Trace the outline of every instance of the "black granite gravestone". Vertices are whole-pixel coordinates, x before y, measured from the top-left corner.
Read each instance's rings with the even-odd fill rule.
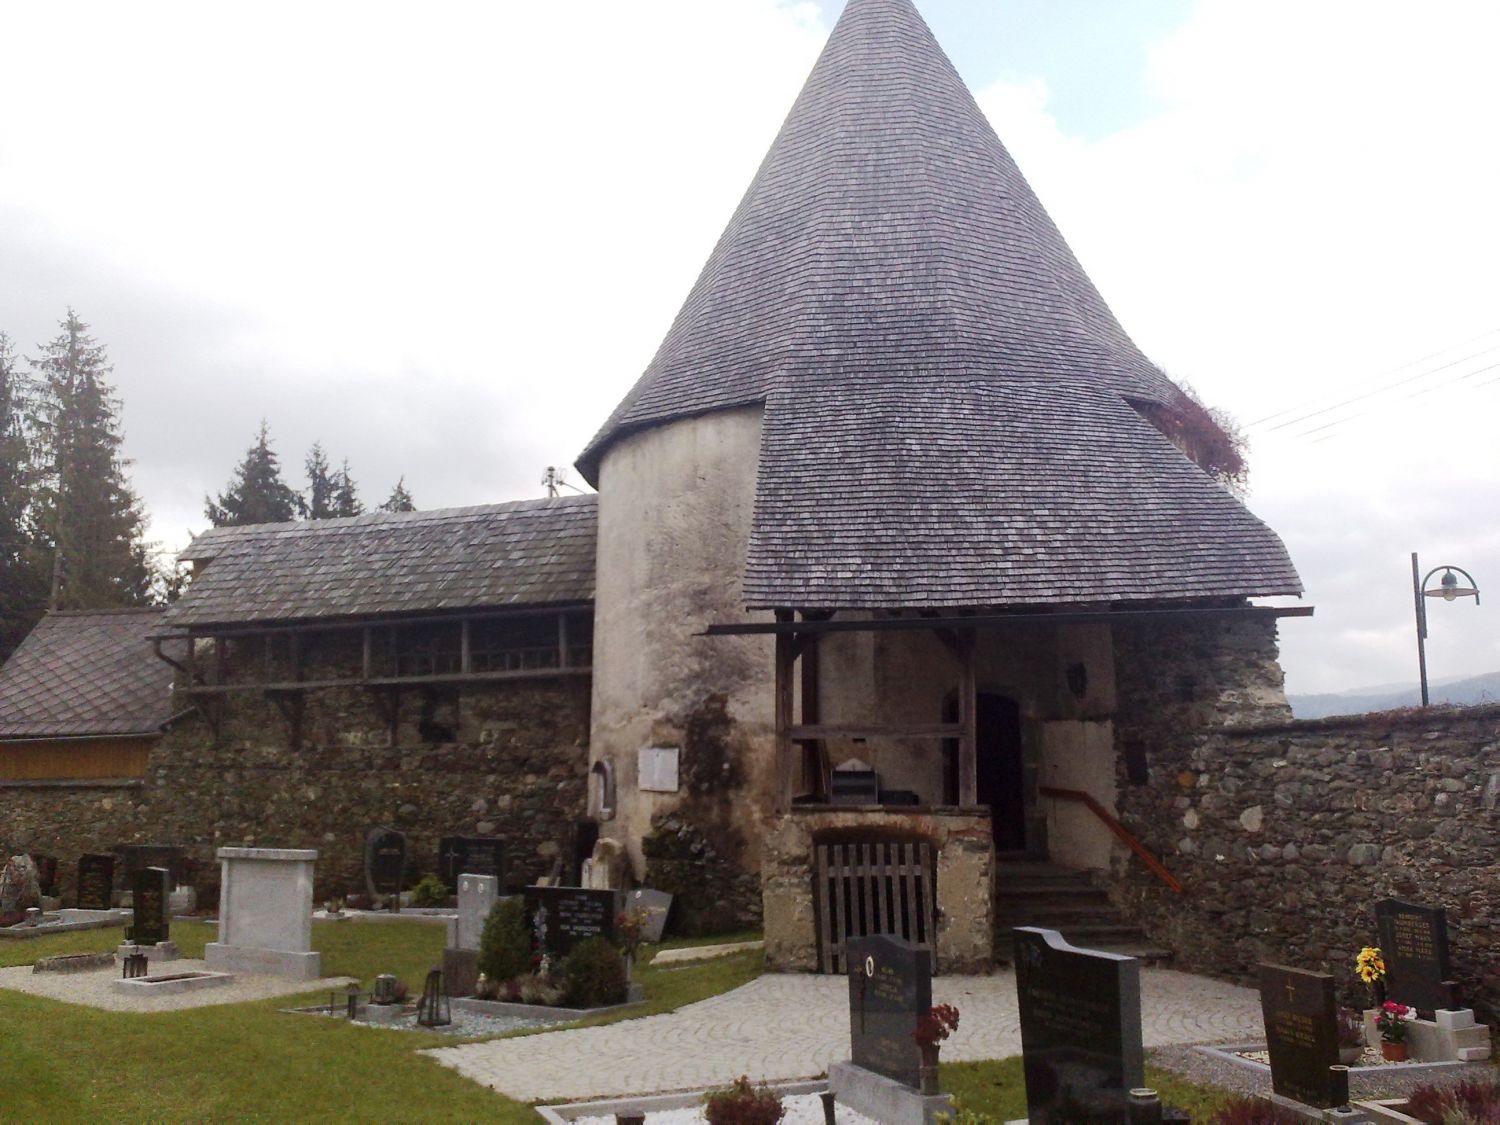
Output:
[[[1387,898],[1376,904],[1375,911],[1379,940],[1387,970],[1385,988],[1388,999],[1412,1006],[1429,1019],[1433,1010],[1450,1008],[1457,1004],[1452,985],[1445,909]]]
[[[921,1053],[913,1035],[920,1017],[931,1008],[931,953],[904,940],[886,935],[850,939],[846,945],[846,963],[848,967],[851,1037],[851,1059],[854,1064],[913,1088],[921,1088]]]
[[[456,893],[459,875],[466,874],[493,876],[497,878],[501,887],[505,885],[505,867],[504,840],[498,837],[468,837],[452,836],[440,840],[438,873],[440,878],[452,893]]]
[[[149,867],[136,873],[131,880],[133,909],[132,940],[139,945],[153,945],[169,940],[169,899],[171,887],[171,873],[165,868]]]
[[[1139,963],[1131,957],[1071,947],[1056,931],[1027,927],[1013,929],[1018,998],[1029,1121],[1049,1125],[1087,1121],[1094,1125],[1124,1125],[1128,1120],[1128,1090],[1144,1086],[1144,1061],[1140,1015]]]
[[[57,883],[58,867],[58,860],[56,856],[32,852],[30,857],[37,870],[37,876],[40,895],[48,897],[55,897],[58,893]]]
[[[384,896],[399,895],[403,887],[405,875],[407,842],[405,834],[392,828],[373,828],[367,835],[365,847],[365,870],[367,887],[371,895]]]
[[[592,890],[570,887],[545,887],[531,886],[524,889],[525,908],[534,952],[544,952],[553,957],[565,956],[578,943],[588,938],[599,936],[614,940],[615,920],[619,909],[618,892],[611,890]]]
[[[79,859],[77,881],[77,906],[81,909],[106,910],[111,908],[115,860],[114,855],[86,853]]]
[[[1343,1104],[1330,1068],[1338,1063],[1337,1011],[1334,992],[1334,980],[1331,975],[1264,963],[1259,966],[1260,996],[1274,1093],[1315,1108],[1336,1108]]]

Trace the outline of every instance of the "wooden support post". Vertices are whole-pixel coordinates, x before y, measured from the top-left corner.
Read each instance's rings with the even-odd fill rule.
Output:
[[[977,787],[977,728],[976,639],[972,631],[961,635],[961,676],[959,688],[959,719],[961,730],[959,741],[958,779],[959,783],[959,805],[971,808],[978,804]]]
[[[300,633],[294,632],[289,635],[289,656],[292,668],[292,680],[299,683],[303,678],[303,656]]]
[[[566,613],[559,613],[558,618],[558,644],[559,650],[558,667],[564,669],[569,668],[569,638],[567,618]]]
[[[811,634],[806,638],[807,646],[802,652],[801,665],[801,725],[806,726],[817,726],[820,722],[820,698],[819,635]],[[821,740],[802,744],[802,766],[805,777],[813,781],[813,793],[823,799],[827,798],[824,776],[824,745]]]
[[[362,630],[362,679],[367,680],[371,679],[373,658],[372,645],[372,630],[366,625]]]
[[[468,675],[471,671],[471,623],[469,618],[465,617],[460,621],[460,670],[462,675]]]
[[[785,814],[790,809],[792,793],[792,744],[790,738],[790,730],[793,724],[793,671],[796,658],[795,638],[791,634],[778,633],[775,637],[775,665],[774,688],[775,723],[775,812]],[[792,620],[791,611],[777,610],[775,615],[780,622]]]

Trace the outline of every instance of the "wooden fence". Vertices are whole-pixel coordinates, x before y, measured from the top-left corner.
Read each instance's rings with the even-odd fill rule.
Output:
[[[936,972],[936,895],[933,844],[921,841],[879,842],[814,845],[814,891],[820,971],[827,973],[845,972],[844,951],[847,939],[885,933],[902,938],[927,951]]]

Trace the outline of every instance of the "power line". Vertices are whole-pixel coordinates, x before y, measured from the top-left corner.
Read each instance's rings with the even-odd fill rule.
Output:
[[[1500,333],[1500,325],[1470,338],[1447,345],[1424,356],[1408,361],[1388,370],[1375,378],[1382,379],[1444,355],[1457,348],[1465,347],[1480,340]],[[1253,429],[1266,423],[1296,412],[1301,407],[1292,407],[1253,421],[1246,424],[1246,430]],[[1491,349],[1482,349],[1480,354]],[[1379,393],[1378,389],[1369,393]]]

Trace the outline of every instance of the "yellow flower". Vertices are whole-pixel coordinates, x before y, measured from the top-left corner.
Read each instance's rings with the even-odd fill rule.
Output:
[[[1364,947],[1356,957],[1356,971],[1364,983],[1369,984],[1384,978],[1386,974],[1386,967],[1380,947]]]

